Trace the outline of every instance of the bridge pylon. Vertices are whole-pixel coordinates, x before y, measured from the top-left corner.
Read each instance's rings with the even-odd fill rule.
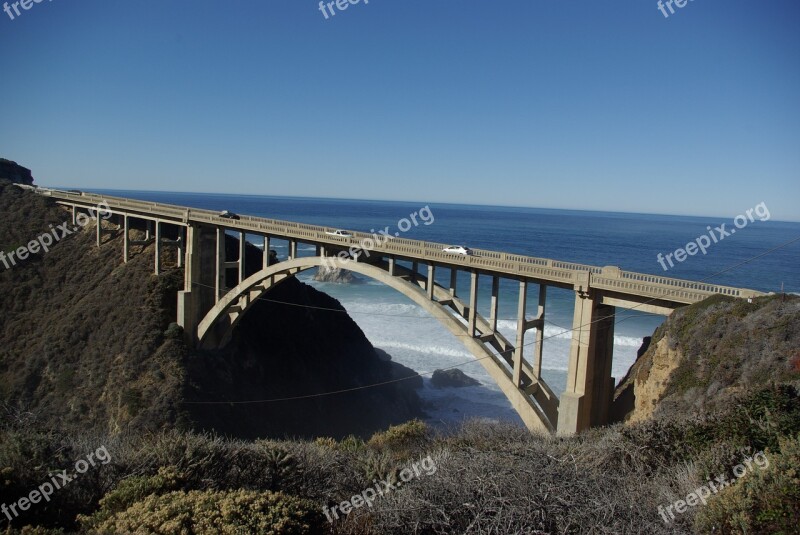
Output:
[[[560,399],[557,430],[559,434],[572,434],[607,423],[614,390],[614,379],[611,374],[612,368],[615,320],[615,307],[602,304],[599,293],[590,286],[591,273],[580,274],[579,281],[575,286],[575,300],[572,335],[568,366],[568,374],[566,388]]]
[[[219,264],[224,263],[225,253],[224,230],[218,227],[195,224],[186,227],[184,290],[178,292],[177,323],[182,326],[191,345],[197,345],[197,327],[207,312],[216,304],[225,285],[224,277],[225,269]]]

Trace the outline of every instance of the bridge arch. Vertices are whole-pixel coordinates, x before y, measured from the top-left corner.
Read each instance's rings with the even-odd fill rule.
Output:
[[[390,269],[387,262],[373,264],[349,260],[345,262],[337,261],[337,266],[380,282],[396,290],[421,307],[449,330],[481,364],[503,392],[529,429],[553,432],[556,426],[558,400],[543,382],[524,388],[515,386],[512,373],[492,350],[488,343],[489,338],[469,336],[468,326],[446,308],[443,299],[451,302],[458,299],[438,285],[429,292],[425,287],[425,281],[417,281],[410,270],[397,266]],[[316,256],[291,259],[265,268],[244,280],[220,299],[197,326],[197,339],[201,348],[210,349],[224,345],[229,340],[235,326],[257,300],[269,290],[297,273],[318,267],[331,265],[331,258]],[[440,300],[429,298],[429,294],[439,294]],[[480,317],[483,324],[488,323]]]

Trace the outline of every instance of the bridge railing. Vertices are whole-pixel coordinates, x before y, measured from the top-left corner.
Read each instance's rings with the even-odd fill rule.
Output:
[[[373,234],[353,231],[351,237],[331,235],[335,228],[243,215],[236,220],[219,217],[219,212],[160,203],[86,193],[77,193],[39,188],[39,193],[83,205],[107,202],[110,207],[151,215],[169,217],[184,223],[195,221],[235,230],[309,242],[314,244],[344,248],[359,247],[368,238],[375,244],[369,249],[375,253],[392,254],[412,260],[433,261],[443,264],[503,273],[509,275],[542,279],[567,285],[575,284],[581,272],[591,274],[591,286],[602,289],[682,302],[694,302],[713,294],[720,294],[741,297],[758,296],[760,292],[731,287],[625,271],[612,267],[602,267],[474,248],[472,256],[452,254],[443,251],[447,244],[394,237],[377,243]]]

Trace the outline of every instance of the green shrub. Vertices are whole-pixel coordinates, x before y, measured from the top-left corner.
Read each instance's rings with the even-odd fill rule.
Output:
[[[113,515],[124,511],[145,497],[155,494],[161,494],[175,490],[180,487],[182,479],[173,467],[161,467],[155,476],[134,476],[120,481],[116,487],[99,501],[100,509],[92,515],[87,517],[81,516],[78,520],[83,524],[89,526],[99,525]]]
[[[781,452],[776,454],[766,453],[770,465],[764,469],[750,471],[733,485],[723,490],[709,501],[708,505],[699,511],[695,519],[696,530],[705,533],[738,534],[765,533],[778,534],[796,533],[800,519],[800,438],[781,440]]]
[[[229,492],[201,491],[178,491],[160,495],[152,495],[134,504],[123,512],[115,514],[89,531],[95,533],[184,534],[226,534],[252,533],[282,535],[321,533],[324,521],[322,515],[313,502],[279,493],[237,490]]]
[[[164,338],[166,339],[179,340],[177,341],[183,340],[184,331],[182,327],[178,324],[172,321],[168,326],[167,330],[164,333]]]
[[[267,469],[267,478],[268,482],[267,487],[270,490],[279,490],[285,480],[298,470],[297,461],[291,454],[284,449],[279,447],[271,447],[267,444],[263,444],[264,449],[264,455],[265,465]]]
[[[353,435],[349,435],[338,443],[337,448],[341,451],[353,453],[357,453],[363,451],[365,447],[364,441],[357,437]]]
[[[335,439],[330,437],[317,437],[314,441],[315,444],[320,447],[332,450],[335,450],[337,446],[337,443]]]
[[[368,447],[379,450],[387,450],[407,456],[410,451],[423,445],[429,441],[430,432],[428,426],[423,422],[417,419],[396,426],[392,426],[386,431],[375,433],[368,442]]]
[[[370,452],[367,456],[359,459],[359,464],[366,481],[373,481],[377,480],[384,481],[397,481],[399,478],[400,469],[390,456],[385,453],[380,453]]]
[[[778,450],[781,437],[792,437],[800,433],[800,395],[793,386],[784,384],[772,386],[748,393],[730,403],[726,409],[701,419],[663,420],[654,420],[623,428],[621,433],[634,443],[647,447],[654,454],[668,461],[696,459],[701,453],[724,444],[736,449],[748,449],[753,451]]]

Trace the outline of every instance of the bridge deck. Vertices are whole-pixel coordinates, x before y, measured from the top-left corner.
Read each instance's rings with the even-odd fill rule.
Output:
[[[755,297],[763,293],[752,290],[627,271],[614,267],[601,267],[473,248],[474,255],[466,256],[446,253],[441,250],[449,244],[436,243],[395,237],[390,240],[367,248],[370,255],[389,255],[401,260],[416,261],[477,271],[484,274],[534,281],[571,289],[585,283],[588,273],[593,288],[636,299],[656,299],[669,305],[693,304],[715,294],[720,294],[738,297]],[[354,231],[351,238],[329,235],[335,228],[243,215],[237,220],[220,217],[218,212],[202,209],[87,193],[75,193],[45,188],[34,188],[38,193],[51,197],[65,204],[89,208],[104,202],[114,211],[184,226],[195,223],[217,226],[232,230],[342,249],[359,248],[363,240],[375,238],[370,234]]]

